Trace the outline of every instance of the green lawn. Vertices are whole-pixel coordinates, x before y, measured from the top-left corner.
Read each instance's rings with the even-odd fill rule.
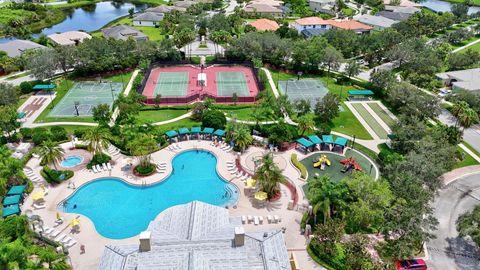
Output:
[[[466,48],[467,49],[461,50],[463,51],[469,49],[474,50],[472,51],[476,51],[480,53],[480,42],[477,43],[471,46]]]
[[[447,2],[456,3],[463,3],[466,1],[464,0],[446,0]],[[473,0],[471,1],[473,5],[478,6],[480,6],[480,0]]]
[[[169,120],[180,116],[188,112],[187,110],[177,109],[162,109],[158,110],[150,110],[140,111],[138,116],[138,120],[144,122],[159,122]]]
[[[34,122],[36,123],[49,122],[94,122],[92,117],[80,117],[64,118],[60,118],[48,117],[48,115],[52,109],[51,103],[37,118]],[[53,101],[53,104],[58,104],[60,101],[75,83],[75,81],[70,79],[63,80],[57,85],[56,92],[56,96]],[[127,73],[103,78],[105,80],[121,83],[123,79],[125,87],[132,76],[132,71]]]
[[[384,122],[391,128],[396,124],[395,120],[391,118],[383,108],[377,103],[368,103],[368,105]]]
[[[73,134],[75,130],[86,130],[91,129],[94,127],[87,126],[83,126],[67,125],[60,125],[60,127],[62,127],[66,129],[66,130],[69,134]]]
[[[164,125],[158,126],[160,130],[165,131],[165,132],[169,130],[177,130],[184,127],[189,128],[197,126],[201,126],[201,124],[203,123],[194,121],[189,118],[185,119],[183,119],[175,122]]]
[[[470,150],[478,156],[480,157],[480,152],[475,149],[469,144],[467,142],[463,141],[462,143]]]
[[[387,133],[381,126],[373,117],[363,106],[361,103],[352,103],[352,105],[355,109],[362,117],[377,135],[382,139],[387,139]]]
[[[120,18],[109,23],[106,26],[102,27],[105,28],[118,25],[129,25],[142,32],[148,37],[150,41],[158,41],[164,39],[165,36],[161,34],[161,29],[159,28],[143,26],[133,26],[133,22],[132,20],[129,16],[125,16]],[[92,35],[97,37],[101,37],[104,35],[99,31],[95,31],[91,33]]]
[[[458,161],[454,166],[454,168],[460,168],[473,165],[478,165],[479,163],[471,156],[462,149],[463,148],[457,147],[457,150],[461,152],[462,153],[464,157],[462,161]]]

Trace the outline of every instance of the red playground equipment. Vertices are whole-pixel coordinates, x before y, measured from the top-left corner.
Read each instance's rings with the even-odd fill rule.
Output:
[[[358,164],[353,157],[349,157],[348,159],[340,160],[340,163],[344,164],[344,166],[341,171],[344,173],[352,171],[354,169],[360,171],[364,170]]]

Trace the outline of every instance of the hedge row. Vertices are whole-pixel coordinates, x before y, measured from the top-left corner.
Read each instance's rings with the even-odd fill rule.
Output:
[[[305,166],[301,163],[298,160],[296,152],[291,155],[291,161],[294,166],[300,171],[302,180],[303,179],[306,179],[307,175],[307,170]]]
[[[63,171],[59,170],[54,170],[52,169],[48,166],[44,166],[41,172],[42,177],[49,183],[54,183],[58,184],[64,181],[73,177],[74,173],[73,171],[67,170]],[[63,174],[63,178],[62,180],[62,176]]]

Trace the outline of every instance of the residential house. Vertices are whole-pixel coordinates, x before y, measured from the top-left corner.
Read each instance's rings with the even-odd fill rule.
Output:
[[[142,32],[132,27],[125,25],[119,25],[115,26],[103,29],[102,30],[104,37],[109,38],[113,38],[119,40],[126,40],[130,38],[132,38],[137,41],[144,41],[148,40],[148,37]]]
[[[12,40],[12,41],[5,43],[1,43],[0,46],[0,51],[4,51],[9,56],[7,57],[13,58],[19,56],[28,50],[40,49],[44,49],[48,48],[44,46],[28,40]]]
[[[335,13],[333,9],[334,9],[336,2],[335,0],[310,0],[309,3],[309,9],[315,12],[320,12],[334,15]]]
[[[133,25],[136,26],[158,26],[160,22],[161,21],[162,21],[164,17],[164,13],[145,12],[143,13],[137,14],[133,19]]]
[[[360,22],[371,26],[376,30],[380,30],[391,27],[394,24],[398,22],[399,21],[391,20],[391,19],[379,16],[375,16],[366,14],[355,17],[355,19]]]
[[[321,29],[322,31],[326,31],[332,28],[331,24],[326,20],[322,19],[319,17],[304,17],[306,18],[302,18],[295,20],[296,21],[290,23],[290,26],[296,29],[298,33],[300,33],[305,30],[310,29]]]
[[[410,7],[394,6],[386,5],[384,9],[385,11],[396,12],[400,13],[413,14],[421,11],[421,9],[417,7]]]
[[[443,81],[444,85],[453,89],[451,90],[459,90],[461,89],[471,91],[480,94],[480,68],[476,68],[472,69],[462,70],[457,71],[453,71],[435,74],[437,78]]]
[[[247,13],[258,15],[270,15],[276,17],[280,17],[283,15],[283,11],[281,8],[273,6],[267,4],[253,3],[249,3],[244,7],[244,11]]]
[[[373,28],[373,27],[355,20],[327,20],[327,22],[333,27],[331,28],[336,28],[346,30],[350,30],[356,33],[357,34],[362,34],[369,33]]]
[[[92,37],[87,33],[79,31],[69,31],[64,33],[52,34],[47,37],[56,45],[61,46],[66,46],[77,45],[84,41],[86,39],[91,39]]]
[[[267,19],[262,18],[249,23],[249,25],[250,25],[257,29],[257,31],[276,31],[279,27],[278,23],[275,21]]]
[[[126,245],[106,245],[98,267],[99,270],[153,269],[158,270],[176,269],[193,270],[222,269],[257,270],[292,270],[291,263],[285,244],[282,230],[265,230],[260,227],[254,232],[246,232],[244,228],[240,217],[230,217],[227,209],[197,201],[171,207],[160,213],[154,221],[149,223],[147,230],[139,234],[139,243]]]
[[[387,6],[387,5],[391,6],[408,7],[414,7],[421,8],[421,4],[419,3],[414,2],[409,0],[400,0],[399,3],[395,3],[399,1],[393,0],[383,0],[384,5]]]
[[[390,19],[396,21],[404,21],[408,19],[411,15],[412,14],[404,13],[395,12],[385,11],[380,11],[375,14],[375,16],[379,16]]]

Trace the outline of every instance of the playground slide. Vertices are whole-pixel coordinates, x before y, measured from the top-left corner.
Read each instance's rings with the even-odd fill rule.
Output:
[[[354,161],[352,161],[352,162],[354,166],[355,170],[361,171],[363,170],[360,166],[359,164]],[[343,159],[345,160],[340,160],[340,163],[345,164],[349,162],[349,159]]]
[[[322,162],[320,161],[319,161],[313,164],[314,169],[315,168],[319,167],[320,166]]]

